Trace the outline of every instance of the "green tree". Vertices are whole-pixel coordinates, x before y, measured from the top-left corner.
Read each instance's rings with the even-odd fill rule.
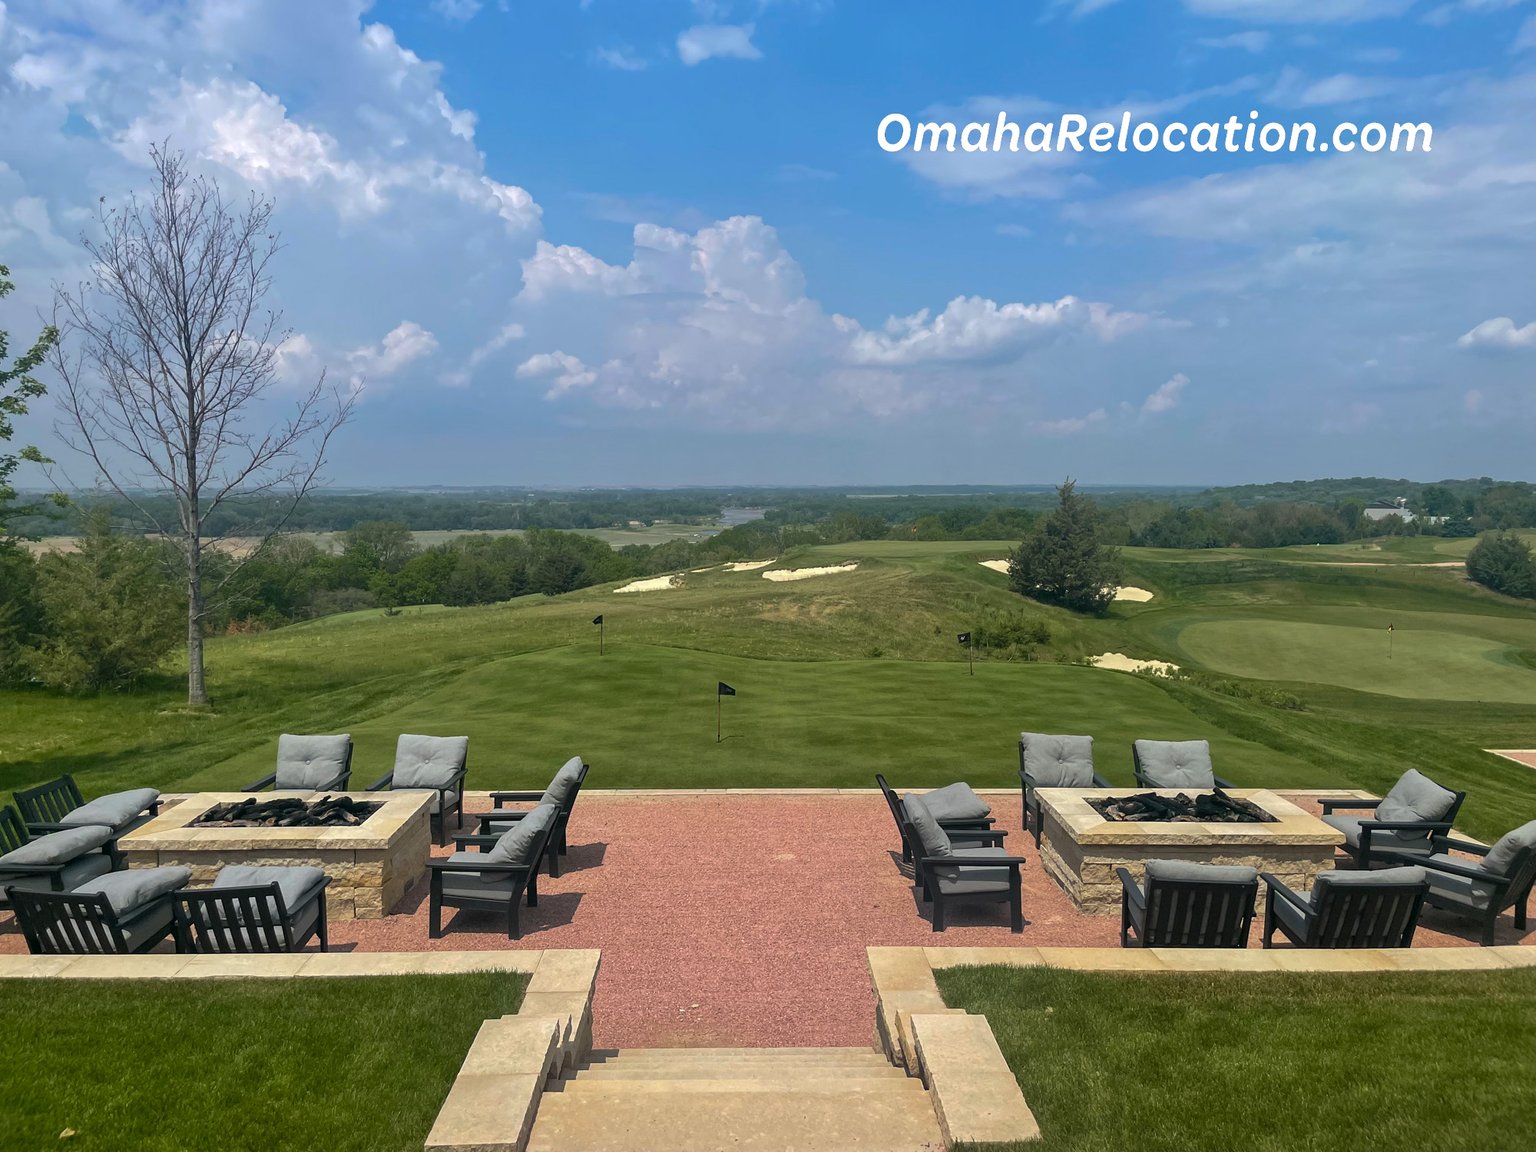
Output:
[[[1069,478],[1058,489],[1059,504],[1014,551],[1010,559],[1010,580],[1014,590],[1027,597],[1082,612],[1104,612],[1124,576],[1119,549],[1100,544],[1096,510],[1092,500],[1075,492],[1075,482]]]
[[[1515,532],[1501,531],[1484,536],[1467,556],[1466,569],[1470,579],[1496,592],[1515,597],[1536,598],[1536,560],[1529,545]]]
[[[416,553],[417,547],[408,524],[397,521],[363,521],[346,532],[343,545],[343,555],[354,579],[361,584],[367,584],[374,574],[399,572]]]
[[[38,565],[38,596],[46,619],[44,639],[26,654],[27,663],[37,678],[49,685],[76,692],[127,686],[153,669],[177,646],[184,608],[177,589],[166,573],[160,549],[144,539],[112,534],[105,513],[91,515],[75,553],[56,552],[42,558]]]

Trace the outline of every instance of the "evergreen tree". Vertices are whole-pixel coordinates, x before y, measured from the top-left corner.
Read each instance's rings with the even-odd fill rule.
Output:
[[[1069,478],[1058,488],[1059,506],[1019,545],[1010,558],[1010,579],[1014,590],[1027,597],[1082,612],[1103,612],[1111,601],[1124,575],[1119,549],[1100,545],[1096,509],[1091,499],[1075,493],[1075,482]]]
[[[1484,536],[1468,555],[1465,568],[1470,579],[1494,591],[1515,597],[1536,598],[1536,560],[1533,556],[1531,547],[1514,531],[1502,531]]]

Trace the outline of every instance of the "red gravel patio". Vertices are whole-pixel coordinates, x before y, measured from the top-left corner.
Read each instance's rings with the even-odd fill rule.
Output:
[[[719,793],[640,796],[587,791],[576,806],[561,877],[540,876],[540,906],[524,910],[522,939],[508,942],[501,916],[445,909],[443,938],[427,939],[425,882],[410,892],[398,913],[381,920],[334,921],[330,933],[332,950],[382,951],[601,948],[603,958],[593,1011],[597,1046],[853,1046],[871,1042],[875,1012],[864,948],[877,945],[1118,947],[1118,915],[1082,916],[1040,867],[1032,838],[1019,831],[1018,796],[988,796],[1011,849],[1031,860],[1023,872],[1026,930],[1011,934],[1003,906],[957,906],[944,933],[935,935],[898,860],[896,831],[880,793],[811,795]],[[1417,944],[1477,946],[1477,926],[1426,908]],[[0,925],[0,952],[20,952],[25,946],[7,918]],[[1536,929],[1520,937],[1506,914],[1498,944],[1536,944]]]

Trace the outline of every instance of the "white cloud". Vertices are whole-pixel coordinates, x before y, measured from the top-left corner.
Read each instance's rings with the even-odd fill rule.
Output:
[[[1353,23],[1401,14],[1412,6],[1413,0],[1183,0],[1185,9],[1195,14],[1263,24],[1304,24]]]
[[[1442,4],[1428,11],[1422,18],[1423,22],[1432,26],[1443,26],[1460,16],[1471,14],[1480,14],[1508,9],[1521,4],[1524,0],[1452,0],[1452,2]]]
[[[1257,54],[1264,52],[1270,41],[1271,35],[1268,31],[1252,30],[1215,37],[1206,37],[1197,39],[1196,43],[1203,47],[1216,50],[1235,49]]]
[[[1372,99],[1392,93],[1401,86],[1397,81],[1382,77],[1367,77],[1345,73],[1319,78],[1310,77],[1294,67],[1285,67],[1265,97],[1270,103],[1288,107],[1304,107],[1327,106],[1354,103]]]
[[[1032,430],[1043,435],[1062,436],[1077,434],[1101,424],[1107,419],[1107,411],[1100,407],[1081,417],[1067,418],[1050,421],[1036,421],[1029,424]]]
[[[1141,413],[1146,414],[1156,414],[1171,410],[1178,405],[1180,394],[1189,382],[1188,377],[1182,373],[1174,375],[1146,398],[1141,405]]]
[[[1536,50],[1536,16],[1531,16],[1525,20],[1518,32],[1512,46],[1513,51],[1518,52]]]
[[[1052,0],[1046,16],[1062,13],[1069,19],[1077,20],[1117,4],[1120,0]]]
[[[516,374],[519,378],[548,380],[551,384],[545,399],[555,399],[567,392],[589,386],[598,380],[598,374],[587,366],[578,358],[560,351],[541,353],[530,357],[517,367]]]
[[[1497,317],[1482,322],[1456,340],[1459,347],[1470,349],[1491,349],[1514,350],[1536,347],[1536,320],[1518,328],[1510,317]]]
[[[511,322],[503,325],[488,339],[473,349],[461,368],[445,373],[441,381],[450,386],[461,387],[469,383],[475,371],[514,341],[522,339],[526,334],[522,324]]]
[[[730,58],[746,60],[761,60],[762,53],[752,42],[754,25],[705,24],[691,27],[679,34],[676,44],[678,56],[685,65],[693,66],[712,58]]]
[[[431,10],[448,21],[458,23],[468,22],[479,12],[482,6],[479,0],[431,0]]]
[[[350,383],[354,391],[360,389],[366,382],[391,378],[412,363],[433,353],[439,347],[435,335],[414,321],[403,321],[385,335],[379,344],[355,349],[347,355],[347,359],[352,371]]]
[[[616,46],[614,47],[600,47],[594,51],[593,58],[596,63],[604,67],[621,71],[644,71],[648,66],[648,61],[626,46]]]

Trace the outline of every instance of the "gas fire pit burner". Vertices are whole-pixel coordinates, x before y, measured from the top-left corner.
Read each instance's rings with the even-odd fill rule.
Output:
[[[1151,792],[1121,797],[1090,798],[1087,803],[1106,820],[1120,822],[1260,823],[1274,823],[1276,818],[1248,800],[1229,795],[1217,787],[1213,792],[1196,794],[1193,798],[1182,792],[1170,797]]]
[[[382,802],[362,801],[344,795],[323,797],[317,800],[306,800],[300,797],[278,797],[262,801],[254,797],[236,802],[216,804],[190,823],[188,827],[355,827],[362,824],[383,806]]]

